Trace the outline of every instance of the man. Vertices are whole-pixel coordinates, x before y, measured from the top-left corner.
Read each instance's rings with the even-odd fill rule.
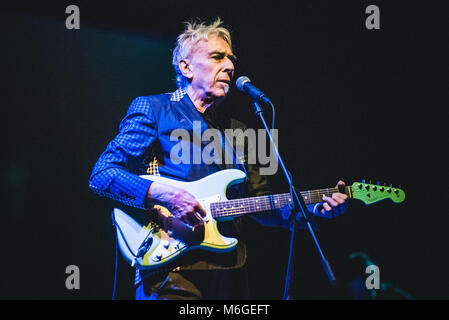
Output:
[[[136,98],[132,103],[125,118],[121,122],[118,135],[111,141],[95,166],[90,179],[90,188],[99,194],[109,197],[129,206],[146,209],[156,204],[166,207],[175,218],[192,227],[201,224],[206,213],[196,198],[186,190],[140,178],[141,174],[158,174],[178,180],[194,181],[225,168],[234,167],[244,170],[247,174],[247,184],[238,191],[252,196],[270,193],[266,177],[259,175],[257,167],[249,164],[245,165],[235,160],[231,166],[191,162],[181,163],[174,161],[172,151],[178,142],[170,138],[173,130],[184,129],[193,134],[194,123],[200,123],[202,132],[208,128],[222,129],[242,125],[230,118],[222,119],[216,115],[215,110],[227,97],[234,74],[234,55],[229,31],[221,26],[219,18],[210,25],[202,23],[187,23],[185,32],[179,36],[173,54],[173,63],[177,76],[178,89],[175,93]],[[246,259],[246,247],[240,242],[235,251],[225,254],[216,254],[200,251],[190,254],[171,271],[154,274],[137,270],[135,283],[137,287],[136,299],[209,299],[246,298],[244,263]],[[328,217],[336,216],[344,212],[346,195],[336,192],[330,197],[323,198],[323,202],[310,209],[317,215]],[[222,233],[227,236],[239,235],[238,223],[221,223]],[[271,225],[281,225],[283,220],[273,213],[266,221],[272,220]],[[263,222],[264,218],[259,215],[259,220]]]

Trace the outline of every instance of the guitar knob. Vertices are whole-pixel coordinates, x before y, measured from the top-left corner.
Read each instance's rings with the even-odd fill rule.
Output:
[[[161,261],[162,259],[162,253],[157,253],[154,257],[153,259],[156,261]]]
[[[375,187],[374,185],[372,189],[374,190],[372,191],[374,191],[378,190],[377,189],[376,185]]]
[[[380,187],[379,191],[380,190],[382,193],[384,191],[384,187]]]

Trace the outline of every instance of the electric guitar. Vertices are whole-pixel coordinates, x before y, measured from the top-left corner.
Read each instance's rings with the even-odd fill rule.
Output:
[[[290,193],[229,200],[226,197],[226,191],[229,186],[243,182],[246,177],[245,172],[235,169],[229,169],[220,171],[196,181],[190,182],[179,181],[159,176],[145,175],[140,177],[184,189],[195,196],[207,213],[202,224],[194,228],[188,226],[173,216],[165,207],[157,205],[152,208],[158,211],[160,225],[156,226],[152,223],[143,226],[120,209],[115,208],[113,212],[114,225],[116,226],[118,243],[121,251],[126,260],[134,267],[147,270],[156,269],[167,266],[180,256],[192,250],[200,249],[218,252],[226,252],[234,250],[239,240],[221,235],[217,227],[217,222],[237,217],[242,215],[276,209],[285,207],[292,202]],[[385,199],[390,199],[396,203],[404,202],[405,194],[403,190],[396,188],[358,182],[354,182],[351,186],[345,186],[344,193],[351,199],[358,199],[369,205]],[[340,191],[336,188],[321,189],[299,192],[306,204],[314,204],[322,201],[323,195],[329,196]]]

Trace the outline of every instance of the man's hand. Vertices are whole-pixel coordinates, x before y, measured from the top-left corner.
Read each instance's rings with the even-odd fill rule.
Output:
[[[198,215],[204,218],[206,215],[206,211],[202,208],[200,204],[193,195],[183,189],[157,182],[153,182],[149,189],[147,197],[148,202],[155,202],[165,207],[173,214],[175,218],[179,219],[184,223],[193,227],[201,224],[202,220]]]
[[[337,193],[333,193],[331,197],[323,196],[323,202],[317,205],[314,209],[313,213],[317,216],[328,218],[333,218],[338,216],[344,213],[347,208],[349,204],[346,200],[348,195],[338,192]],[[337,184],[337,188],[340,189],[345,187],[345,183],[340,180]]]

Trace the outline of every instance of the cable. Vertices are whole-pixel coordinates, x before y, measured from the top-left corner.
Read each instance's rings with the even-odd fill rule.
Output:
[[[152,241],[153,226],[149,231],[147,235],[140,246],[136,255],[130,247],[119,225],[115,219],[114,209],[111,215],[114,226],[116,230],[115,243],[115,265],[114,280],[112,300],[116,299],[115,298],[116,290],[117,275],[118,261],[118,231],[121,234],[125,244],[130,253],[136,258],[143,256],[144,253],[148,251],[148,245],[152,246],[151,245]],[[151,240],[151,242],[148,241]]]
[[[116,289],[117,277],[118,256],[118,236],[117,231],[116,229],[115,244],[115,263],[114,280],[113,289],[112,300],[115,300]]]
[[[269,102],[271,103],[269,103],[272,109],[272,130],[274,130],[275,124],[275,109],[273,104],[270,100]]]

